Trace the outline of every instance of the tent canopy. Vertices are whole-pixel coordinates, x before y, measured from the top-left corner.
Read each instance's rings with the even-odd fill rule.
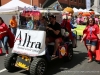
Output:
[[[23,2],[19,0],[11,0],[11,1],[4,5],[0,7],[0,13],[4,12],[2,13],[7,12],[13,12],[23,10],[26,6],[26,8],[30,7],[30,8],[34,7],[30,5]],[[39,8],[38,6],[37,10]]]
[[[23,2],[19,0],[11,0],[11,1],[0,7],[0,12],[9,12],[21,10],[26,6],[27,7],[32,7],[32,6]]]

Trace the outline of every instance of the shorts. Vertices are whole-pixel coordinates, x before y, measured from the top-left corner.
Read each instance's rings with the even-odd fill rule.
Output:
[[[58,38],[48,37],[51,43],[52,42],[56,42],[54,41],[58,39],[60,43],[62,42],[62,38],[60,37]]]
[[[86,45],[91,45],[96,46],[97,45],[97,41],[94,41],[86,40]]]

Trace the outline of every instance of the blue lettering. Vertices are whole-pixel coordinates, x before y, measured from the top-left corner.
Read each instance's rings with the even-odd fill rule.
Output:
[[[26,7],[26,5],[23,10],[24,11],[32,11],[37,9],[37,6],[30,7]]]

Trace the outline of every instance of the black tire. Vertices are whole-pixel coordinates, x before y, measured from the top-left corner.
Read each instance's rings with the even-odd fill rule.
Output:
[[[45,73],[47,68],[47,62],[43,58],[36,58],[32,62],[30,66],[30,75],[45,75]],[[43,72],[41,72],[42,70]],[[39,68],[41,68],[39,69]],[[44,71],[43,70],[44,69]],[[44,68],[43,68],[44,67]],[[41,72],[41,73],[40,72]]]
[[[11,54],[13,53],[10,54],[5,58],[4,63],[4,67],[10,72],[14,71],[18,68],[14,66],[16,65],[15,64],[17,59],[17,54]]]
[[[66,62],[67,61],[68,62],[72,60],[73,58],[73,47],[74,46],[70,45],[68,47],[68,55],[64,57],[64,61]]]

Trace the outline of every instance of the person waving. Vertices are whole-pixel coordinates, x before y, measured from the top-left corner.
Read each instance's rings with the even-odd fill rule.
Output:
[[[100,27],[96,24],[95,23],[95,19],[93,18],[89,18],[88,23],[84,31],[83,32],[83,36],[81,42],[83,42],[85,38],[85,44],[88,51],[88,54],[89,58],[88,62],[91,62],[93,58],[94,55],[95,57],[95,51],[97,47],[98,39],[100,39],[99,28]]]

